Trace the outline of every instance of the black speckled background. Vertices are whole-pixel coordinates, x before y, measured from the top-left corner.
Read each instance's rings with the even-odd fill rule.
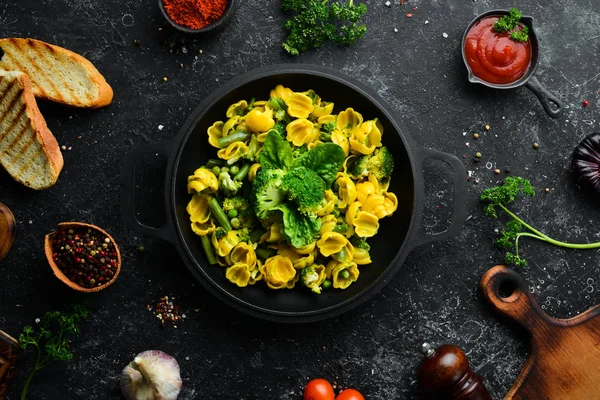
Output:
[[[308,379],[322,376],[342,387],[356,387],[369,399],[402,399],[416,396],[415,371],[420,360],[419,347],[423,341],[461,345],[482,377],[494,399],[501,399],[513,383],[527,355],[526,338],[514,333],[493,315],[478,293],[478,280],[487,269],[503,261],[503,254],[491,244],[499,223],[485,217],[477,200],[482,189],[498,183],[506,174],[494,175],[493,167],[530,178],[538,191],[537,198],[519,203],[518,211],[543,231],[566,242],[600,241],[598,204],[578,191],[568,173],[570,154],[582,137],[598,129],[600,114],[600,5],[594,0],[532,1],[518,6],[534,19],[541,47],[538,79],[566,105],[564,116],[556,121],[547,117],[535,96],[525,88],[503,92],[469,84],[459,50],[464,28],[473,17],[488,10],[513,6],[515,2],[484,0],[412,0],[401,7],[400,1],[366,0],[368,32],[364,39],[348,49],[330,45],[295,58],[285,54],[280,47],[284,34],[278,0],[244,0],[226,30],[212,37],[180,37],[167,28],[155,1],[79,0],[3,0],[0,4],[0,36],[34,37],[84,54],[101,71],[116,92],[113,103],[104,109],[87,111],[41,103],[42,112],[64,151],[65,167],[56,186],[37,193],[14,183],[6,173],[0,171],[0,200],[11,208],[18,222],[18,236],[9,255],[0,262],[0,328],[13,335],[48,311],[83,301],[92,313],[72,342],[73,361],[56,363],[39,373],[30,389],[30,399],[118,399],[120,370],[140,351],[157,348],[174,355],[180,363],[184,385],[179,399],[299,399]],[[202,99],[232,77],[253,68],[278,63],[310,63],[333,67],[373,88],[397,112],[418,144],[457,155],[472,175],[467,194],[468,220],[457,237],[414,249],[393,281],[370,301],[339,318],[305,325],[281,325],[244,316],[201,291],[170,244],[136,234],[123,223],[119,208],[119,174],[122,160],[137,147],[174,137],[184,120]],[[83,295],[72,292],[53,277],[43,255],[43,237],[59,222],[73,220],[97,224],[112,234],[121,247],[124,266],[116,284],[97,295]],[[573,316],[600,302],[600,251],[573,251],[523,240],[521,248],[530,265],[522,272],[537,300],[550,315],[563,318]],[[424,222],[430,232],[445,230],[452,207],[451,172],[440,162],[429,162],[425,169],[427,197]],[[164,164],[151,156],[138,181],[143,196],[139,212],[147,223],[160,224]],[[176,328],[163,329],[146,307],[165,295],[173,295],[188,318]],[[7,398],[17,399],[26,377],[23,369]],[[483,155],[481,163],[471,161],[478,150]],[[28,371],[34,361],[30,356],[25,366]]]

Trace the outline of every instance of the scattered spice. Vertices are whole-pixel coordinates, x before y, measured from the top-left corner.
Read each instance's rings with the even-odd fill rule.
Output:
[[[545,192],[547,193],[551,191],[550,190],[549,188],[545,188]]]
[[[164,0],[164,8],[170,18],[176,23],[191,29],[200,29],[218,20],[224,14],[228,1],[226,0]]]
[[[474,139],[478,139],[479,138],[479,134],[478,133],[474,133],[473,137]]]
[[[497,168],[495,168],[494,171],[495,174],[500,174],[501,172],[501,170]]]
[[[134,41],[134,45],[139,46],[141,43],[142,42],[138,39],[135,39]]]
[[[538,149],[540,145],[538,144],[540,143],[534,142],[533,144],[533,148],[536,149]]]
[[[486,131],[489,131],[490,129],[490,125],[488,124],[486,124],[484,128],[485,128]]]
[[[118,264],[118,257],[115,245],[109,238],[97,231],[88,228],[61,230],[52,239],[52,258],[54,262],[70,281],[84,288],[91,288],[100,286],[110,281],[116,272]]]
[[[163,77],[162,80],[166,82],[168,79],[167,77]]]
[[[407,14],[406,15],[407,18],[412,18],[413,16],[413,14],[409,13]]]
[[[147,308],[149,311],[153,311],[156,317],[161,320],[161,324],[173,324],[174,329],[178,327],[174,324],[185,318],[185,314],[182,315],[180,311],[180,307],[174,303],[176,297],[163,296],[160,300],[153,308],[148,305]]]
[[[584,100],[582,104],[583,107],[587,107],[589,105],[589,101],[588,100]]]

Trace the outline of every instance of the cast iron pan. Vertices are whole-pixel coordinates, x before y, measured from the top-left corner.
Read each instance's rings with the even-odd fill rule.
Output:
[[[174,244],[187,267],[204,288],[231,306],[258,317],[285,322],[303,322],[319,320],[338,315],[360,304],[379,291],[399,270],[407,255],[416,246],[435,240],[445,239],[455,234],[462,228],[466,215],[466,173],[462,162],[454,156],[418,146],[399,128],[399,121],[392,110],[374,93],[357,82],[333,70],[317,66],[277,65],[258,69],[234,78],[203,101],[187,120],[174,140],[153,144],[135,151],[125,159],[121,179],[121,205],[123,217],[131,228],[142,233],[167,240]],[[280,83],[297,91],[313,89],[325,100],[335,102],[335,113],[350,107],[362,113],[365,119],[379,118],[383,126],[383,141],[395,157],[395,168],[389,189],[399,197],[398,212],[382,220],[378,234],[370,240],[373,264],[361,267],[359,280],[345,290],[328,290],[319,296],[299,286],[291,290],[270,290],[261,281],[252,287],[240,288],[226,280],[224,268],[207,264],[198,236],[192,232],[185,208],[190,199],[186,189],[188,175],[216,154],[215,149],[208,144],[206,131],[216,120],[223,120],[228,106],[242,99],[268,99],[270,90]],[[147,153],[159,153],[168,156],[165,187],[166,224],[159,228],[143,225],[135,214],[135,162]],[[423,162],[430,157],[447,163],[454,171],[454,213],[452,222],[446,231],[435,234],[426,234],[422,225],[424,191]]]
[[[511,89],[519,87],[523,85],[532,91],[538,98],[547,114],[553,118],[557,118],[561,116],[564,110],[564,106],[558,98],[543,87],[535,75],[539,62],[539,44],[533,24],[535,20],[530,16],[523,16],[520,21],[529,28],[529,38],[531,46],[531,62],[528,70],[521,78],[514,82],[506,84],[496,84],[485,81],[479,78],[473,74],[465,56],[465,45],[467,34],[473,26],[483,18],[491,16],[500,16],[509,14],[509,10],[492,10],[479,15],[470,22],[463,35],[461,46],[463,60],[468,71],[468,78],[471,83],[478,83],[496,89]]]

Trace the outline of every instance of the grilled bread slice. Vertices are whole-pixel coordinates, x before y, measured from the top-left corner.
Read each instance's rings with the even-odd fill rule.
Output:
[[[34,39],[12,38],[0,39],[0,47],[4,53],[0,60],[0,69],[21,71],[28,74],[32,82],[34,96],[39,98],[53,101],[75,107],[94,108],[105,106],[111,103],[113,96],[112,89],[91,62],[85,58],[69,50]]]
[[[31,188],[38,190],[49,188],[55,183],[63,166],[63,159],[57,141],[48,128],[44,118],[39,110],[32,91],[31,83],[27,75],[19,71],[0,71],[0,163],[9,173],[16,180]]]

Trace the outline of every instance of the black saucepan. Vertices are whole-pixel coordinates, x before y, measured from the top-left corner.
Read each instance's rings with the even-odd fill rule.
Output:
[[[333,70],[317,66],[280,65],[258,69],[235,78],[210,95],[200,104],[183,125],[177,137],[171,141],[158,143],[136,150],[126,159],[121,176],[121,206],[124,219],[134,230],[167,240],[174,244],[181,257],[193,275],[206,289],[229,305],[255,316],[283,322],[305,322],[323,319],[343,313],[368,299],[388,283],[400,268],[409,252],[417,246],[435,240],[443,239],[455,234],[462,228],[466,214],[465,196],[466,190],[466,174],[462,162],[454,156],[419,146],[400,128],[398,117],[377,95],[357,82]],[[239,288],[227,280],[223,268],[209,265],[203,252],[199,237],[192,232],[186,208],[191,196],[186,192],[187,176],[215,155],[215,150],[207,142],[207,130],[215,121],[223,119],[228,106],[242,99],[268,99],[270,90],[280,83],[297,91],[315,90],[323,99],[334,102],[336,112],[352,107],[362,113],[365,119],[379,118],[383,126],[383,141],[395,157],[395,168],[389,189],[398,195],[399,202],[398,211],[382,220],[378,234],[370,240],[373,264],[360,268],[360,278],[345,290],[328,290],[319,296],[301,287],[288,290],[271,290],[260,282],[251,287]],[[145,225],[136,218],[134,192],[135,162],[147,153],[161,153],[168,157],[165,186],[166,224],[159,229]],[[442,160],[452,168],[455,177],[454,184],[455,202],[453,219],[447,231],[435,234],[426,234],[422,224],[424,192],[423,161],[429,158]]]
[[[469,23],[464,33],[461,45],[462,57],[468,72],[468,78],[471,83],[479,83],[492,88],[499,89],[511,89],[519,87],[523,85],[532,91],[538,98],[547,114],[553,118],[558,118],[564,112],[564,107],[562,103],[558,98],[543,87],[535,75],[539,62],[539,44],[534,27],[534,19],[529,16],[523,16],[520,21],[529,28],[529,38],[531,45],[531,62],[528,70],[521,78],[514,82],[506,84],[494,84],[481,79],[474,75],[467,61],[465,54],[465,44],[467,35],[472,27],[483,18],[491,16],[501,16],[509,14],[509,10],[492,10],[479,15]]]

